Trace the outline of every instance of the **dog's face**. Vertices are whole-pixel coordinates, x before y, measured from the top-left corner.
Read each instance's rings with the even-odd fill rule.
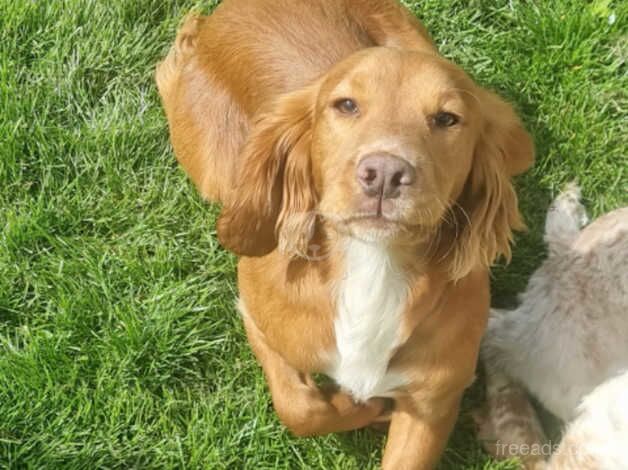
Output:
[[[379,49],[360,54],[335,69],[321,86],[316,109],[311,152],[315,186],[319,197],[318,211],[340,230],[367,240],[389,242],[399,237],[412,238],[437,226],[451,205],[460,195],[469,174],[473,159],[473,149],[478,139],[477,99],[473,84],[460,70],[437,56],[389,49]]]
[[[282,97],[255,125],[244,150],[238,175],[238,198],[232,207],[226,207],[218,224],[219,237],[226,247],[242,255],[263,255],[277,247],[287,252],[305,254],[318,221],[323,220],[344,235],[387,244],[414,243],[437,236],[440,229],[455,231],[452,267],[453,277],[460,277],[477,263],[490,264],[499,253],[508,254],[511,229],[520,222],[510,176],[528,168],[533,158],[532,144],[509,105],[476,85],[456,66],[433,54],[384,48],[373,48],[359,52],[337,65],[315,84]]]

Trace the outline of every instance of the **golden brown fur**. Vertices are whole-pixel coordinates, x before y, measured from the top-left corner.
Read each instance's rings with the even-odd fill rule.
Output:
[[[313,3],[294,0],[225,0],[210,17],[189,17],[179,31],[175,45],[157,70],[157,80],[170,126],[175,154],[204,198],[224,204],[217,226],[220,243],[240,256],[238,279],[246,330],[253,349],[266,374],[275,407],[284,424],[301,436],[363,427],[376,420],[385,405],[379,397],[357,405],[344,390],[318,390],[309,374],[326,370],[334,349],[335,287],[344,274],[344,241],[353,237],[384,242],[401,265],[410,290],[403,312],[401,344],[389,364],[410,380],[398,390],[383,465],[388,468],[431,468],[438,459],[454,422],[462,392],[473,379],[480,338],[485,326],[489,301],[487,269],[498,255],[509,255],[512,230],[522,226],[510,177],[525,170],[533,161],[532,142],[509,105],[472,82],[459,68],[440,57],[420,23],[394,0],[321,0]],[[399,156],[416,170],[420,183],[404,188],[400,198],[379,203],[386,218],[372,217],[373,201],[365,199],[356,182],[355,166],[363,155],[381,151]],[[359,112],[350,116],[338,112],[335,103],[350,96],[360,104]],[[434,124],[440,112],[455,113],[461,122],[445,129]]]

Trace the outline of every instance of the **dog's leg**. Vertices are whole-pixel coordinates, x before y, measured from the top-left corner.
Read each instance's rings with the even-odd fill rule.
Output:
[[[171,141],[177,159],[204,198],[215,202],[228,203],[234,195],[233,180],[239,150],[245,138],[248,121],[245,115],[226,87],[211,69],[200,65],[199,57],[203,57],[201,31],[210,27],[211,17],[189,15],[178,31],[176,41],[165,58],[156,68],[156,81],[169,124]]]
[[[383,470],[428,470],[434,468],[441,456],[457,418],[458,414],[461,395],[456,395],[447,400],[432,404],[423,402],[419,406],[426,412],[420,412],[414,399],[401,399],[396,401],[392,416],[388,438],[383,459]],[[435,413],[435,410],[444,410],[440,413]]]
[[[539,421],[524,389],[512,381],[502,373],[487,368],[487,383],[486,402],[483,408],[472,412],[478,431],[478,438],[487,452],[498,460],[517,458],[522,462],[522,468],[528,470],[540,470],[545,468],[544,447],[546,439]]]
[[[363,404],[356,403],[351,396],[331,387],[319,388],[308,374],[300,372],[287,363],[285,359],[267,345],[263,334],[250,319],[243,315],[247,335],[252,348],[265,374],[272,398],[274,407],[280,419],[294,434],[299,436],[322,435],[334,432],[339,432],[362,428],[372,423],[385,409],[387,401],[383,399],[373,399]]]
[[[552,203],[548,211],[546,218],[544,238],[548,245],[550,252],[555,251],[561,252],[567,246],[577,237],[580,231],[588,222],[588,217],[585,208],[580,202],[581,194],[580,188],[574,183],[570,183],[566,187],[556,198]]]

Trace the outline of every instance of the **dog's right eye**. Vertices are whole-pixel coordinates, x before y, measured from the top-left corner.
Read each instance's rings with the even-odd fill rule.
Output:
[[[460,119],[458,116],[452,113],[442,111],[432,116],[432,121],[435,126],[440,128],[444,128],[451,127],[459,123]]]
[[[353,100],[349,98],[342,98],[334,102],[333,107],[343,114],[353,115],[358,113],[359,109],[357,103]]]

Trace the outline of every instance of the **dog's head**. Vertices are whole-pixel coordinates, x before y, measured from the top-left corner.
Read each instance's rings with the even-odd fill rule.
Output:
[[[218,223],[218,234],[223,246],[241,255],[261,256],[277,248],[287,253],[304,255],[319,220],[323,219],[340,234],[390,245],[416,243],[437,237],[452,244],[447,250],[452,278],[462,277],[478,264],[489,266],[499,254],[509,255],[512,230],[521,224],[511,177],[527,169],[533,161],[533,144],[510,105],[475,84],[461,69],[434,54],[373,47],[357,53],[337,65],[314,84],[280,97],[256,122],[245,146],[237,176],[234,203],[224,208]],[[441,237],[444,230],[452,236]]]

